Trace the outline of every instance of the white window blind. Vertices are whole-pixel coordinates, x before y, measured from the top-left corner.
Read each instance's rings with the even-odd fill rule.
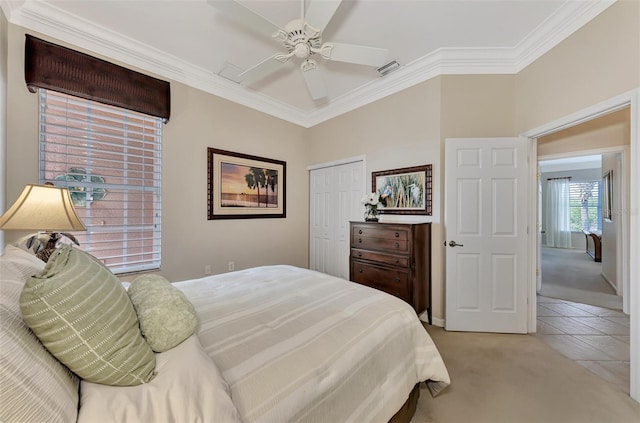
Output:
[[[592,181],[570,182],[570,199],[571,231],[580,231],[585,230],[591,232],[601,231],[602,227],[601,198],[600,191],[600,181]]]
[[[115,273],[132,272],[159,268],[161,252],[161,154],[162,119],[48,90],[40,89],[39,135],[40,139],[40,183],[51,182],[58,186],[68,186],[76,211],[87,227],[87,232],[74,232],[81,244],[81,248],[100,259]]]

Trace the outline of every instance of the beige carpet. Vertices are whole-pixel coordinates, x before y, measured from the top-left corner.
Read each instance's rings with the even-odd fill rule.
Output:
[[[613,309],[622,310],[622,297],[615,295],[615,291],[607,281],[601,276],[602,268],[601,263],[596,262],[582,250],[551,248],[542,248],[541,264],[542,270],[542,288],[539,294],[546,297],[555,298]]]
[[[640,422],[640,405],[614,385],[604,381],[549,347],[533,336],[460,332],[447,332],[440,328],[426,325],[441,353],[450,373],[452,384],[436,398],[432,398],[427,389],[423,388],[412,423],[436,422],[440,423],[493,422],[555,422],[559,423],[576,422]]]

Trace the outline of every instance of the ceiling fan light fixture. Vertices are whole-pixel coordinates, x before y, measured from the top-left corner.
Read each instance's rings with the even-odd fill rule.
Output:
[[[400,68],[400,64],[396,61],[394,60],[384,65],[377,69],[377,71],[380,75],[381,76],[385,76],[391,72],[396,70]]]
[[[310,48],[306,43],[299,43],[294,47],[294,52],[295,56],[299,58],[304,59],[308,58],[310,54],[311,53]]]

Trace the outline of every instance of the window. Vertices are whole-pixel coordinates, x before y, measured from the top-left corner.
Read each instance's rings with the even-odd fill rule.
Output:
[[[161,157],[162,119],[124,109],[47,90],[39,89],[40,106],[39,127],[40,149],[40,183],[51,182],[58,186],[68,187],[77,212],[88,231],[75,233],[83,249],[101,260],[115,273],[122,273],[160,268],[161,238]]]
[[[602,226],[601,209],[600,181],[584,181],[580,182],[570,182],[570,199],[571,231],[584,231],[592,232],[601,231]]]

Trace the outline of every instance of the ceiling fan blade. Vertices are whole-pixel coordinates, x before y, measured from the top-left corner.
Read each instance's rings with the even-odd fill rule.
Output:
[[[306,11],[305,22],[320,32],[323,31],[333,16],[335,12],[343,0],[311,0]]]
[[[313,51],[320,53],[323,58],[331,60],[378,67],[382,66],[386,61],[389,53],[387,49],[356,45],[327,42],[320,49]]]
[[[327,96],[326,88],[319,69],[316,62],[314,60],[308,59],[301,64],[301,70],[311,97],[315,100],[320,99]]]
[[[248,8],[233,0],[208,0],[209,4],[218,10],[224,13],[229,17],[239,23],[258,32],[266,34],[277,39],[284,36],[286,39],[287,33],[275,24]]]
[[[282,54],[276,54],[262,61],[254,66],[239,74],[238,77],[242,85],[249,85],[270,74],[281,68],[286,61],[281,60]]]

